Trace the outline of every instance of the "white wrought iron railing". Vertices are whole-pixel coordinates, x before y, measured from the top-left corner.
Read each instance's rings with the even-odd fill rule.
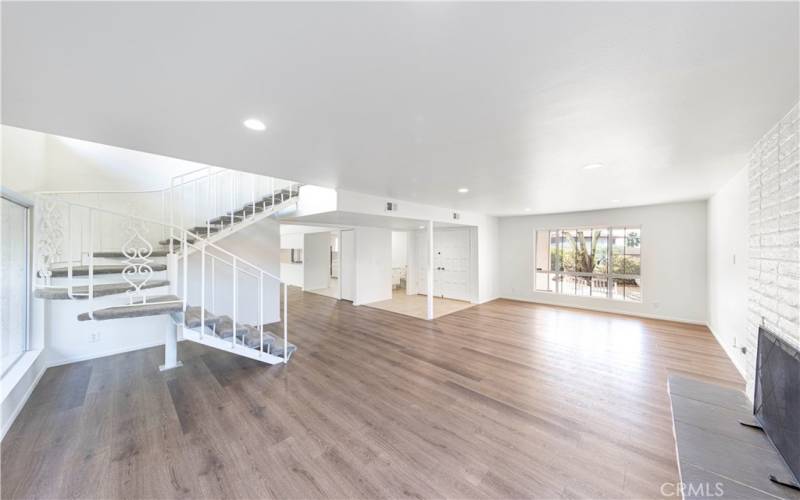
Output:
[[[53,272],[58,268],[69,298],[85,298],[90,315],[95,311],[95,285],[121,280],[129,285],[125,307],[157,303],[180,302],[184,314],[190,305],[200,307],[200,326],[192,329],[200,342],[208,335],[214,336],[217,347],[220,341],[214,334],[206,331],[206,310],[217,316],[227,315],[232,319],[231,350],[246,350],[245,339],[237,334],[239,325],[256,324],[261,336],[258,349],[261,355],[271,356],[271,352],[264,353],[264,325],[283,322],[283,362],[288,361],[288,286],[277,276],[215,244],[213,240],[224,237],[224,230],[234,230],[283,208],[285,202],[295,199],[299,184],[219,169],[208,168],[178,176],[167,189],[150,191],[86,192],[50,192],[37,194],[37,222],[35,226],[35,257],[37,264],[37,287],[54,287]],[[180,300],[168,299],[147,285],[161,268],[154,265],[159,257],[166,257],[170,291]],[[97,272],[111,253],[118,259],[119,273]],[[221,216],[232,217],[218,233],[211,234],[212,220]],[[195,227],[207,227],[205,236],[186,227],[187,221]],[[76,202],[75,198],[91,201],[95,204]],[[76,266],[82,266],[80,276],[74,273]],[[164,246],[158,242],[165,236],[168,240]],[[181,227],[169,221],[180,221]],[[161,254],[154,254],[160,246]]]
[[[301,184],[283,179],[216,167],[203,167],[171,178],[169,186],[159,189],[133,191],[125,190],[90,191],[51,191],[36,193],[40,195],[55,196],[74,203],[102,208],[119,213],[130,213],[163,223],[161,239],[177,234],[170,231],[169,226],[178,226],[185,229],[206,227],[206,234],[210,233],[216,225],[210,222],[223,216],[229,217],[229,223],[222,224],[219,233],[231,230],[238,223],[257,218],[261,210],[276,206],[294,198],[298,195]],[[107,235],[101,234],[101,239]]]

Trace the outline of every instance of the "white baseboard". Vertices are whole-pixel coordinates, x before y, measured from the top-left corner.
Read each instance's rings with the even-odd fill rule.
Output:
[[[83,356],[76,356],[68,358],[64,358],[54,361],[48,360],[47,367],[52,367],[94,359],[104,357],[115,355],[138,350],[164,345],[164,340],[151,342],[123,348],[110,350]],[[183,340],[180,338],[179,342]]]
[[[683,323],[702,326],[708,326],[705,320],[695,320],[664,315],[659,315],[640,312],[624,311],[598,306],[589,306],[577,304],[567,304],[551,301],[510,296],[498,297],[502,299],[559,307],[594,311],[627,316]]]
[[[710,323],[706,322],[706,326],[712,334],[717,342],[731,361],[734,366],[740,374],[745,381],[747,381],[746,367],[740,365],[732,355],[727,346],[723,344],[723,339],[719,336]],[[735,350],[732,354],[738,354]]]
[[[500,295],[495,295],[482,301],[472,302],[474,304],[479,304],[477,305],[484,304],[489,303],[489,302],[503,298],[504,297],[498,296]],[[510,299],[513,300],[517,300],[515,299]]]
[[[0,430],[0,443],[3,440],[7,432],[12,426],[19,414],[22,410],[33,392],[37,386],[41,378],[49,366],[45,363],[43,363],[39,371],[36,375],[32,383],[10,416],[10,417]]]

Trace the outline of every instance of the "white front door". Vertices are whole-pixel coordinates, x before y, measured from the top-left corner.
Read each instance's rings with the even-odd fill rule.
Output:
[[[434,296],[470,301],[470,234],[468,228],[459,228],[457,229],[443,229],[434,231]],[[417,236],[418,290],[420,294],[427,294],[427,232],[420,231]]]

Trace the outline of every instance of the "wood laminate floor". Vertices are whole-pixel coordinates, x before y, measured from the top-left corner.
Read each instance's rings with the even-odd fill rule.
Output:
[[[500,300],[474,307],[429,322],[294,290],[290,294],[290,338],[299,348],[289,365],[272,367],[188,342],[179,344],[184,367],[165,373],[158,372],[163,348],[149,349],[48,369],[2,444],[2,496],[6,498],[297,498],[652,498],[660,496],[660,484],[678,480],[666,380],[670,371],[738,387],[744,383],[705,327]]]

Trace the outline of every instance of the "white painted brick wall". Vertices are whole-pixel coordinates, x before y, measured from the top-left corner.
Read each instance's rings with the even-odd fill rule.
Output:
[[[748,393],[752,395],[755,373],[755,361],[758,325],[763,321],[769,329],[800,348],[800,149],[800,103],[799,103],[752,148],[748,166],[749,194],[748,309],[748,323],[744,337],[748,353],[746,362]]]

